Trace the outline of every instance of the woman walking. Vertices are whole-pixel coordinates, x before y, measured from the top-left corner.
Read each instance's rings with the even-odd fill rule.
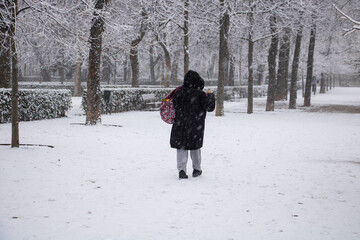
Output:
[[[179,179],[188,179],[186,167],[188,159],[188,153],[190,150],[190,154],[193,164],[193,171],[192,176],[195,177],[202,175],[201,162],[201,147],[203,146],[206,112],[210,112],[214,110],[215,106],[215,95],[209,91],[205,93],[203,90],[204,86],[204,81],[197,72],[190,70],[185,74],[183,85],[177,91],[173,99],[174,107],[175,105],[175,117],[171,133],[170,143],[171,147],[177,149],[177,166],[179,173]]]

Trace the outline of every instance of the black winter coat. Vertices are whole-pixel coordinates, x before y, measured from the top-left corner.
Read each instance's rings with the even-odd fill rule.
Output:
[[[206,94],[202,90],[204,87],[204,80],[195,72],[190,70],[184,77],[184,84],[179,88],[174,97],[173,100],[175,108],[175,117],[171,133],[170,144],[172,148],[188,150],[195,150],[201,148],[203,145],[204,130],[205,126],[206,111],[212,112],[215,107],[215,97],[213,93]]]

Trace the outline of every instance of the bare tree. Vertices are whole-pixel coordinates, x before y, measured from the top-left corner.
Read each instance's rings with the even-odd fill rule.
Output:
[[[15,39],[16,29],[16,21],[18,9],[18,2],[17,0],[13,0],[11,10],[11,22],[9,34],[10,39],[11,43],[11,50],[12,58],[11,56],[12,66],[12,136],[11,147],[19,147],[19,124],[18,101],[18,97],[19,99],[18,90],[18,59]]]
[[[10,88],[11,84],[11,61],[9,61],[11,58],[10,42],[9,33],[9,26],[8,19],[6,19],[9,15],[8,9],[10,6],[10,1],[6,0],[8,1],[2,1],[0,4],[0,88]]]
[[[90,41],[89,62],[88,70],[87,89],[87,99],[86,122],[87,125],[95,125],[101,121],[101,112],[100,105],[101,101],[100,78],[100,67],[102,47],[102,34],[104,30],[104,20],[101,14],[101,12],[104,8],[108,0],[96,0],[95,6],[93,15],[92,24],[90,31],[90,36],[89,43]]]
[[[305,87],[304,104],[305,107],[307,107],[311,106],[311,83],[313,75],[314,52],[315,49],[316,27],[315,23],[313,23],[310,30],[310,38],[308,51],[307,70]]]
[[[81,78],[81,67],[83,62],[81,58],[79,57],[76,62],[76,68],[74,78],[74,91],[73,96],[76,97],[80,97],[82,93]]]
[[[300,25],[297,30],[294,53],[292,65],[291,80],[290,88],[290,92],[289,109],[296,109],[297,88],[297,80],[299,64],[300,54],[301,49],[302,33],[303,29],[302,25]]]
[[[270,29],[272,34],[270,47],[269,50],[268,60],[269,76],[268,91],[267,98],[266,111],[274,111],[275,90],[276,72],[276,59],[278,43],[278,36],[276,33],[276,16],[274,13],[270,18]]]
[[[216,111],[215,116],[224,116],[224,87],[226,79],[227,72],[228,66],[227,67],[228,62],[227,57],[228,59],[228,38],[230,21],[230,17],[228,12],[228,8],[225,4],[225,0],[220,0],[221,17],[220,18],[220,38],[219,57],[218,80],[217,92]]]
[[[184,54],[184,75],[188,72],[189,68],[190,57],[189,56],[189,16],[189,0],[184,0],[184,24],[182,30],[183,28],[184,38],[183,42]]]
[[[132,71],[132,87],[139,87],[139,67],[138,50],[138,46],[141,41],[145,35],[146,34],[147,26],[147,13],[145,9],[143,8],[141,12],[141,24],[139,32],[139,34],[136,39],[131,42],[130,55],[130,60]]]
[[[290,51],[290,39],[291,31],[289,27],[285,27],[281,37],[280,42],[278,62],[278,69],[276,85],[275,100],[283,100],[287,99],[287,89],[288,91],[287,82],[289,65]]]

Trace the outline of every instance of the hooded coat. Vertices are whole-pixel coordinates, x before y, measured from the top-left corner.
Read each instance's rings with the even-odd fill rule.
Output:
[[[213,93],[206,94],[202,91],[204,87],[204,81],[197,72],[189,70],[185,75],[183,85],[177,91],[173,98],[173,101],[175,109],[175,117],[171,132],[170,144],[172,148],[187,150],[195,150],[200,148],[203,146],[206,112],[210,112],[214,110],[215,106],[215,97]]]

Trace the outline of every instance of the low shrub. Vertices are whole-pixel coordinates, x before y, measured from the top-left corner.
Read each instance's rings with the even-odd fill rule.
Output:
[[[129,111],[134,110],[144,110],[147,106],[147,104],[154,103],[159,103],[175,88],[109,88],[103,87],[101,90],[102,94],[101,103],[101,114]],[[247,98],[247,86],[237,86],[235,87],[225,87],[225,100],[240,98]],[[267,92],[267,85],[263,85],[261,86],[254,86],[254,97],[259,97],[266,96]],[[86,90],[84,92],[82,99],[82,109],[86,112],[87,103],[87,99]],[[207,87],[203,90],[208,90],[213,91],[216,97],[216,87]]]
[[[19,121],[30,121],[35,120],[57,118],[66,116],[66,112],[71,108],[71,90],[45,90],[39,89],[35,90],[25,89],[20,89],[19,92],[18,107],[19,105]],[[12,92],[11,89],[0,89],[0,107],[1,111],[0,118],[0,123],[5,123],[11,121],[11,96]]]

